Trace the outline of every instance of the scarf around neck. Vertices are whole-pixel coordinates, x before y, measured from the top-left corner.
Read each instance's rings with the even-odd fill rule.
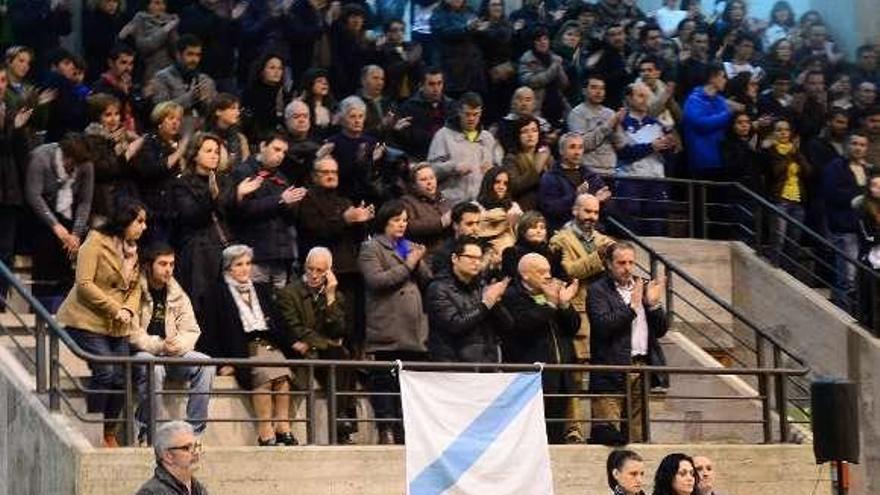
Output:
[[[242,323],[243,333],[249,333],[257,331],[267,331],[268,327],[265,316],[262,310],[253,282],[249,281],[245,283],[241,283],[235,280],[229,274],[224,274],[224,279],[236,305],[237,311]],[[244,301],[243,293],[249,293],[250,304]]]

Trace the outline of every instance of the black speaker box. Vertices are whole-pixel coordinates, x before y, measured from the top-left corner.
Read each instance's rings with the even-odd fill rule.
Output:
[[[858,388],[855,383],[844,381],[818,381],[811,384],[811,408],[814,452],[817,464],[833,461],[845,461],[858,464],[860,455],[858,405]]]

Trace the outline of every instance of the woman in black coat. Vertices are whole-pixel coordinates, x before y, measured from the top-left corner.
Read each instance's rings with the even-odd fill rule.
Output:
[[[223,275],[212,286],[207,298],[210,302],[211,311],[204,315],[203,335],[199,343],[201,351],[214,357],[229,358],[251,358],[262,361],[284,361],[292,351],[294,339],[285,329],[282,320],[276,310],[270,285],[253,283],[250,276],[253,251],[246,245],[232,245],[222,251]],[[286,392],[290,390],[292,375],[290,368],[282,366],[275,367],[265,366],[239,367],[222,366],[219,371],[220,376],[234,374],[240,386],[248,390],[265,391],[251,396],[258,423],[258,446],[294,445],[298,443],[292,434],[289,420],[290,396],[284,393],[273,395],[269,392]]]
[[[220,138],[211,134],[197,134],[189,145],[187,153],[187,169],[181,177],[174,182],[171,191],[171,203],[175,216],[172,240],[178,257],[176,276],[178,281],[190,297],[196,315],[204,316],[208,312],[205,300],[207,292],[214,284],[221,271],[221,253],[229,239],[224,223],[224,194],[228,194],[227,179],[216,173],[220,157]]]
[[[502,256],[502,272],[504,276],[514,279],[518,276],[518,263],[523,256],[529,253],[536,253],[545,257],[550,263],[552,276],[561,280],[569,278],[562,267],[560,252],[550,250],[547,235],[546,221],[543,215],[536,211],[528,211],[521,216],[517,224],[517,235],[516,244],[504,250]]]
[[[258,143],[270,133],[279,129],[283,124],[284,109],[289,96],[285,93],[283,82],[285,67],[282,57],[275,54],[267,54],[260,58],[254,65],[250,80],[242,95],[242,104],[244,108],[247,120],[245,130],[250,143]]]
[[[156,131],[146,135],[141,149],[133,159],[131,170],[140,199],[145,204],[150,221],[148,229],[142,237],[141,243],[145,246],[158,241],[169,243],[171,234],[174,208],[171,199],[171,191],[175,178],[182,170],[182,157],[187,144],[179,139],[179,131],[184,109],[178,104],[170,101],[157,104],[151,114],[151,120],[156,127]]]

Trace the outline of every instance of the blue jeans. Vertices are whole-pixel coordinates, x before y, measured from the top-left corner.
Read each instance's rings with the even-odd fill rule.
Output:
[[[153,370],[153,380],[154,392],[159,392],[163,390],[166,377],[179,381],[189,382],[188,390],[196,393],[188,396],[186,415],[196,434],[200,434],[207,428],[204,420],[208,418],[209,395],[205,394],[211,391],[215,372],[215,366],[174,366],[154,365]],[[138,366],[136,372],[136,382],[139,398],[139,405],[135,415],[140,429],[145,428],[149,420],[150,408],[151,403],[147,388],[147,366]],[[194,351],[190,351],[179,357],[190,359],[208,359],[207,355]],[[140,358],[149,358],[155,356],[145,351],[139,351],[134,356]]]
[[[76,343],[85,351],[92,354],[111,357],[127,357],[130,355],[128,337],[114,337],[103,335],[90,331],[67,327],[66,330]],[[123,365],[114,364],[94,363],[89,362],[89,367],[92,374],[87,387],[91,390],[104,390],[123,391],[125,387],[125,374]],[[124,404],[124,393],[89,393],[86,398],[88,412],[98,412],[103,413],[105,419],[114,419],[118,418]]]
[[[834,267],[835,272],[834,279],[834,286],[832,289],[832,301],[843,309],[848,310],[852,308],[853,291],[855,287],[856,270],[856,266],[850,262],[844,257],[835,252]],[[846,253],[852,259],[857,259],[859,246],[858,243],[858,238],[856,233],[831,233],[830,239],[834,246]]]

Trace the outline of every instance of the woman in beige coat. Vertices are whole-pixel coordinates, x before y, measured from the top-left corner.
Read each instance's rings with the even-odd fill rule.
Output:
[[[56,318],[84,351],[101,356],[129,357],[129,337],[133,317],[139,312],[140,288],[138,277],[137,241],[146,228],[146,213],[144,205],[136,201],[124,201],[116,206],[106,224],[99,229],[90,232],[78,253],[74,286],[59,309]],[[122,390],[126,381],[122,366],[107,364],[89,363],[92,375],[88,386],[90,390]],[[88,412],[102,412],[105,420],[115,420],[121,411],[124,398],[123,394],[90,393],[87,397]],[[116,439],[117,423],[104,423],[104,447],[119,447]]]

